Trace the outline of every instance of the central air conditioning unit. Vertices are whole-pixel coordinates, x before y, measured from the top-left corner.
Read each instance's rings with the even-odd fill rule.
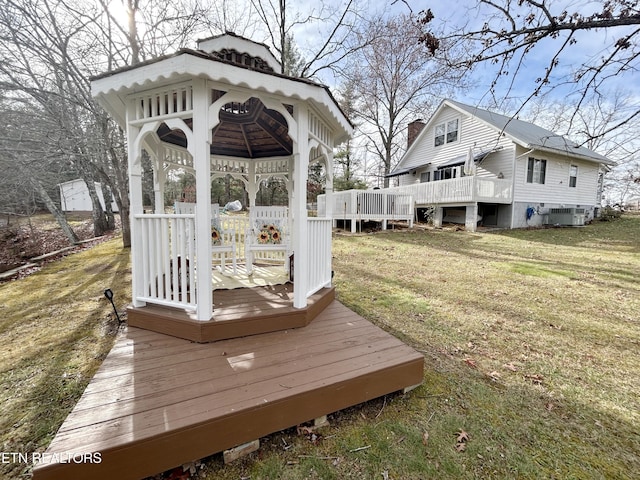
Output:
[[[584,208],[550,208],[548,215],[548,224],[554,225],[575,226],[585,226],[586,212]]]

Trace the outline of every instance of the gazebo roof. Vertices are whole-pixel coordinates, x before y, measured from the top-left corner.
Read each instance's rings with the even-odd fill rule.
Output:
[[[183,82],[193,78],[206,78],[219,84],[213,92],[213,102],[227,91],[236,89],[255,93],[246,102],[226,104],[220,112],[220,122],[213,130],[211,153],[246,158],[259,158],[291,155],[293,142],[289,136],[287,122],[281,113],[266,107],[258,97],[276,98],[291,113],[295,102],[306,102],[314,111],[334,132],[334,145],[347,140],[353,128],[326,86],[304,79],[283,75],[273,71],[275,60],[266,46],[232,34],[227,34],[200,41],[201,48],[220,48],[211,52],[200,50],[182,49],[173,54],[157,58],[146,62],[112,71],[92,78],[92,94],[122,127],[126,126],[127,97],[145,91]],[[170,129],[164,125],[156,132],[162,140],[171,144],[185,146],[186,140],[182,132]],[[191,127],[192,118],[184,121]],[[258,53],[268,58],[258,57]]]

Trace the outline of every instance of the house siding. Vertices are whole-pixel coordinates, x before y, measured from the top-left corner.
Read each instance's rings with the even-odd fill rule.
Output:
[[[496,178],[501,172],[505,178],[511,178],[514,152],[513,142],[505,137],[498,138],[498,134],[495,129],[489,127],[475,118],[450,107],[445,107],[433,121],[428,124],[418,138],[413,148],[404,158],[398,168],[409,168],[416,167],[416,174],[400,175],[398,184],[402,186],[420,182],[420,174],[427,171],[434,171],[441,165],[456,157],[466,155],[471,145],[475,154],[496,148],[500,149],[490,155],[477,167],[477,176]],[[458,141],[434,147],[435,134],[435,126],[455,119],[459,119]],[[429,162],[432,164],[426,167],[417,168]]]
[[[517,153],[512,228],[521,228],[529,226],[540,226],[545,223],[546,215],[551,208],[572,207],[578,207],[586,209],[586,220],[590,222],[594,217],[598,206],[597,193],[597,183],[600,166],[596,163],[575,159],[567,158],[559,155],[537,151],[530,152],[518,146]],[[530,157],[547,160],[545,184],[527,183],[527,164]],[[576,165],[578,169],[576,187],[569,187],[570,165]],[[533,208],[535,212],[532,218],[528,219],[526,212],[529,207]]]
[[[572,205],[595,205],[597,198],[597,185],[599,165],[591,162],[568,158],[544,152],[536,151],[529,153],[519,146],[517,154],[514,202],[545,202]],[[530,157],[547,160],[545,184],[527,183],[527,164]],[[578,169],[576,187],[569,187],[570,165],[576,165]]]

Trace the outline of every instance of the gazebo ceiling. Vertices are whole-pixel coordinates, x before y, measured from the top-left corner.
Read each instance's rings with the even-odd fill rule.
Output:
[[[227,103],[219,113],[220,123],[213,129],[210,153],[214,154],[244,158],[260,158],[291,155],[293,150],[292,141],[289,135],[287,122],[279,112],[266,108],[258,98],[252,98],[245,103]],[[175,145],[186,147],[186,138],[183,132],[179,130],[171,130],[163,123],[156,132],[162,141]],[[192,129],[192,119],[186,119],[185,123]]]

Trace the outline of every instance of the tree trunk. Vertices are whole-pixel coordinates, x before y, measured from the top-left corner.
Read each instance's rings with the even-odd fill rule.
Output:
[[[43,186],[37,179],[30,177],[29,180],[38,195],[59,224],[64,233],[72,244],[78,244],[79,239],[66,220],[65,216],[62,213],[57,207]]]
[[[94,236],[99,237],[105,234],[109,230],[107,221],[95,187],[95,183],[93,179],[84,177],[85,184],[87,185],[88,190],[92,203],[92,214],[94,230]]]
[[[115,218],[112,206],[113,198],[111,191],[104,183],[101,183],[101,188],[103,196],[105,203],[105,219],[107,226],[107,230],[111,231],[115,230]]]

